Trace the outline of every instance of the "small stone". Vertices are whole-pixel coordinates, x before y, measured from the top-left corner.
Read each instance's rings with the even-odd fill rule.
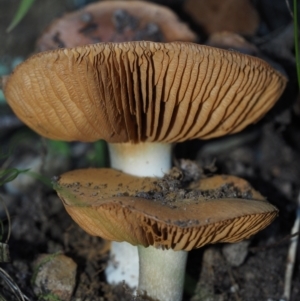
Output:
[[[246,240],[244,241],[232,244],[227,244],[223,246],[222,251],[223,254],[226,259],[227,262],[233,267],[237,267],[241,265],[244,261],[248,253],[248,247],[250,243],[250,241]]]
[[[37,259],[34,264],[34,272],[37,268],[37,272],[34,275],[34,291],[37,296],[43,296],[51,294],[62,300],[67,301],[71,300],[71,298],[75,285],[76,274],[77,264],[70,258],[62,254],[42,254]]]

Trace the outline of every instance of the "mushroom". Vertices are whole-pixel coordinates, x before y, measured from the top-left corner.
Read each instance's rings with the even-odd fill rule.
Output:
[[[102,1],[88,5],[82,9],[66,14],[60,18],[52,22],[44,32],[37,42],[37,50],[42,51],[64,47],[72,47],[81,46],[98,42],[122,42],[136,40],[146,40],[158,42],[171,42],[176,41],[195,42],[197,38],[196,34],[190,30],[188,26],[180,20],[172,10],[166,7],[148,2],[134,1]],[[118,283],[124,280],[130,287],[136,287],[138,279],[138,261],[137,250],[129,245],[123,244],[113,244],[111,252],[111,259],[105,270],[108,283]],[[168,170],[170,162],[169,153],[166,158],[162,157],[155,159],[151,153],[152,162],[156,162],[152,171],[147,164],[149,176],[156,174],[160,167],[156,165],[166,161],[167,166],[161,166],[162,170]],[[144,152],[152,152],[148,145]],[[115,162],[114,165],[120,168],[120,162]],[[128,261],[128,258],[135,258],[135,264],[132,259]],[[130,169],[134,174],[133,165]],[[159,157],[162,152],[157,152]],[[141,165],[137,169],[142,170]],[[112,154],[111,158],[116,158]]]
[[[208,34],[212,34],[221,31],[229,31],[249,36],[253,36],[259,27],[259,14],[253,5],[251,0],[212,0],[208,1],[202,0],[188,0],[184,2],[183,9],[197,24],[201,25],[204,31]]]
[[[101,42],[120,42],[142,40],[161,42],[171,42],[176,41],[195,42],[197,38],[196,34],[190,30],[188,26],[180,20],[174,12],[170,9],[161,5],[147,2],[135,1],[102,1],[88,5],[82,9],[66,14],[60,18],[53,21],[43,33],[37,42],[37,51],[44,51],[64,47],[68,48]]]
[[[138,246],[140,261],[140,267],[139,292],[146,292],[153,300],[170,301],[178,301],[182,298],[184,274],[187,252],[195,248],[199,248],[209,243],[226,242],[236,242],[249,237],[267,226],[277,216],[277,209],[269,203],[244,180],[228,176],[216,176],[204,179],[186,188],[179,186],[171,191],[163,188],[167,183],[162,184],[164,179],[136,177],[111,169],[83,169],[65,173],[54,182],[54,187],[71,217],[87,232],[92,235],[115,241],[125,241]]]
[[[108,142],[112,167],[132,175],[162,177],[171,168],[171,149],[172,143],[193,139],[207,139],[238,132],[248,125],[258,121],[274,104],[285,88],[287,79],[262,60],[235,52],[185,42],[162,43],[144,42],[102,43],[67,49],[60,49],[36,54],[18,66],[5,83],[4,93],[9,104],[20,119],[39,134],[51,139],[70,141],[94,141],[102,138]],[[116,253],[120,246],[125,246],[117,258],[121,270],[125,273],[127,266],[123,268],[121,260],[127,256],[121,256],[131,249],[130,245],[112,243],[112,254]],[[136,265],[131,261],[129,266],[133,266],[137,275],[137,256],[130,256],[131,260],[136,259]]]

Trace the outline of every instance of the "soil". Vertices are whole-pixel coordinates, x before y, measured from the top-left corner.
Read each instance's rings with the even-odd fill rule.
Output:
[[[279,209],[279,216],[271,225],[250,239],[246,258],[240,266],[233,266],[224,257],[222,244],[211,245],[190,252],[187,266],[184,301],[212,300],[217,301],[282,301],[286,263],[291,231],[296,215],[298,194],[300,193],[300,104],[296,79],[294,54],[292,48],[293,44],[285,31],[291,22],[291,17],[286,6],[286,1],[280,0],[268,1],[252,1],[261,17],[260,25],[255,36],[247,39],[255,44],[260,54],[286,73],[289,81],[286,91],[277,104],[262,121],[235,135],[206,141],[190,141],[176,145],[174,152],[174,165],[185,169],[185,179],[189,181],[213,174],[228,174],[244,178],[258,191]],[[99,164],[96,153],[101,147],[103,154],[108,153],[98,144],[71,143],[67,144],[50,144],[29,130],[18,121],[7,106],[0,102],[0,120],[8,120],[5,124],[0,122],[0,165],[2,169],[13,168],[26,169],[35,167],[36,172],[45,176],[38,181],[25,174],[18,175],[17,179],[0,187],[0,198],[5,201],[12,223],[11,235],[8,241],[11,262],[1,263],[1,267],[19,287],[28,300],[51,300],[36,297],[31,280],[35,270],[33,264],[39,254],[62,252],[77,263],[76,283],[71,300],[105,300],[110,301],[145,300],[144,296],[134,296],[131,290],[124,285],[112,286],[107,284],[103,273],[109,254],[109,243],[100,238],[89,236],[74,223],[65,211],[61,202],[50,186],[48,179],[65,171],[85,167],[107,165],[107,161]],[[66,12],[76,9],[88,1],[67,1],[51,0],[37,1],[18,27],[9,34],[5,31],[20,1],[12,0],[0,0],[0,68],[10,71],[18,58],[22,60],[35,51],[35,41],[50,21]],[[200,42],[205,43],[207,36],[197,24],[193,22],[181,8],[183,1],[166,1],[169,6],[197,32]],[[300,248],[298,248],[292,283],[291,301],[300,301]],[[0,269],[0,292],[6,300],[19,300],[12,292]],[[0,241],[4,242],[7,235],[8,224],[5,210],[0,209],[0,217],[3,222],[5,232]],[[286,50],[279,53],[274,46],[280,39],[280,50]],[[200,169],[191,164],[186,162],[196,162]],[[180,162],[182,158],[192,160]]]

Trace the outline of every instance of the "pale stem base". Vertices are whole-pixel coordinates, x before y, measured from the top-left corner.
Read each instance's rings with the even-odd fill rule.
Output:
[[[182,300],[182,296],[186,263],[188,253],[184,251],[163,250],[152,247],[145,248],[140,246],[138,247],[140,262],[140,270],[138,292],[145,292],[149,296],[155,300],[166,301],[178,301]]]
[[[137,255],[137,247],[134,246],[126,242],[119,243],[117,242],[112,242],[110,253],[110,259],[107,266],[105,271],[107,282],[111,284],[115,284],[122,283],[124,280],[129,286],[133,288],[138,286],[138,278],[139,276],[136,270],[139,265],[139,259]]]
[[[171,156],[172,144],[155,143],[144,143],[136,144],[125,143],[121,144],[109,144],[109,148],[111,167],[132,175],[144,177],[162,177],[171,169]],[[105,273],[107,278],[108,283],[113,284],[119,283],[123,281],[132,288],[136,288],[138,285],[139,271],[139,263],[137,247],[135,247],[127,243],[112,242],[110,256],[111,254],[111,260],[109,260]]]

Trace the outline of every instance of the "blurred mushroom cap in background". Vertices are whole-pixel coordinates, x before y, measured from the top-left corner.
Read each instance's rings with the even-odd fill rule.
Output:
[[[143,40],[159,42],[171,42],[175,41],[196,42],[197,36],[186,24],[182,22],[172,10],[164,6],[152,3],[139,1],[104,1],[91,4],[79,10],[66,14],[62,17],[53,21],[43,33],[37,42],[37,50],[42,51],[65,47],[69,48],[79,46],[101,42],[119,42]]]
[[[197,24],[201,25],[206,34],[210,34],[221,31],[229,31],[245,35],[254,35],[259,25],[259,14],[253,6],[250,0],[186,0],[184,4],[184,9],[187,14],[190,15]]]

